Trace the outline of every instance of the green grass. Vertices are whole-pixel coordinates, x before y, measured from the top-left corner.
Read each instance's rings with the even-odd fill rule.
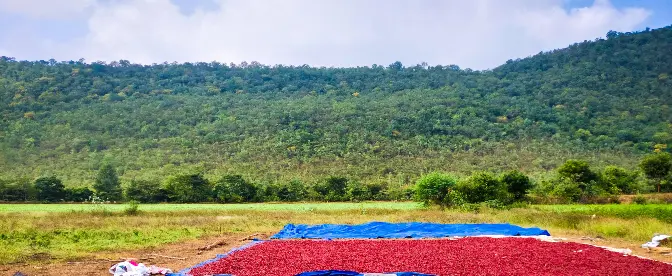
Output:
[[[532,207],[538,210],[546,211],[565,214],[574,214],[603,216],[627,219],[646,218],[652,218],[669,223],[672,223],[672,205],[666,204],[650,204],[646,205],[626,204],[622,205],[616,204],[610,204],[606,205],[539,205]]]
[[[366,203],[221,204],[168,204],[140,205],[138,214],[128,215],[123,210],[129,205],[125,204],[104,205],[70,204],[28,204],[0,205],[0,264],[32,261],[38,257],[49,256],[57,260],[68,260],[91,256],[102,252],[123,251],[156,247],[169,243],[191,240],[203,237],[237,234],[275,233],[288,223],[305,223],[309,224],[330,223],[354,224],[375,221],[403,222],[416,221],[447,223],[510,223],[528,227],[541,227],[558,236],[601,236],[637,245],[649,240],[654,233],[672,233],[672,223],[660,214],[666,214],[671,208],[666,205],[568,205],[533,206],[506,210],[482,208],[478,211],[442,210],[435,208],[422,208],[420,204],[409,202],[372,202]]]
[[[238,211],[242,210],[253,211],[337,211],[369,209],[411,210],[421,208],[421,204],[414,202],[366,202],[358,203],[339,202],[335,203],[260,203],[238,204],[141,204],[140,210],[149,212],[158,211]],[[103,208],[111,212],[117,212],[122,211],[129,205],[123,204],[0,204],[0,213],[17,212],[45,212],[49,213],[58,212],[87,211],[95,211]]]

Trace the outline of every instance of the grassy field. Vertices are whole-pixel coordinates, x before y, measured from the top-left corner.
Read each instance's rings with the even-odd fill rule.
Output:
[[[325,211],[329,210],[336,211],[372,209],[409,210],[421,208],[421,205],[415,202],[372,202],[354,203],[339,202],[335,203],[260,203],[238,204],[148,204],[142,205],[141,209],[148,212],[161,211]],[[23,212],[80,212],[95,211],[103,208],[108,211],[115,212],[123,211],[129,205],[123,204],[0,204],[0,213]]]
[[[408,221],[421,221],[447,223],[499,223],[506,222],[528,227],[533,226],[548,229],[553,235],[597,236],[635,243],[648,241],[654,233],[672,233],[672,225],[666,214],[672,212],[672,207],[667,205],[564,205],[532,206],[507,210],[482,209],[473,211],[426,209],[416,203],[402,202],[377,202],[373,203],[308,203],[286,204],[233,204],[229,205],[207,204],[172,204],[140,205],[138,215],[128,215],[123,211],[128,205],[104,205],[62,204],[50,205],[30,204],[0,205],[0,263],[28,262],[47,257],[59,260],[68,260],[84,258],[97,252],[118,251],[157,247],[169,243],[230,234],[251,233],[275,233],[288,223],[343,223],[350,224],[377,221],[403,222]]]

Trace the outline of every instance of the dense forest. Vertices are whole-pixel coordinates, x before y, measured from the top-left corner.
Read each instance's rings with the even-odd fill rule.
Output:
[[[364,182],[404,186],[414,182],[420,175],[435,171],[449,171],[461,176],[477,170],[499,173],[515,168],[537,178],[556,171],[567,159],[584,159],[601,169],[610,163],[634,170],[643,155],[655,151],[667,151],[667,144],[672,142],[672,27],[629,33],[608,32],[606,38],[577,43],[565,48],[510,61],[492,70],[476,71],[452,65],[440,66],[391,64],[352,68],[318,68],[307,66],[267,66],[256,62],[237,64],[211,62],[140,65],[124,60],[112,63],[77,61],[22,61],[0,56],[0,179],[34,178],[56,175],[69,187],[91,186],[102,164],[113,164],[123,181],[160,179],[180,173],[203,173],[207,176],[236,174],[256,183],[289,183],[294,179],[309,183],[332,176],[344,176]]]

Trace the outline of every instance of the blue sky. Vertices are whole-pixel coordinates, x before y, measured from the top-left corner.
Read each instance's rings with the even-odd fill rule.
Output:
[[[143,64],[178,61],[260,62],[267,64],[284,64],[326,66],[359,66],[375,64],[386,65],[398,60],[406,64],[451,64],[477,69],[493,68],[509,59],[524,57],[543,51],[564,47],[575,42],[603,37],[608,30],[631,31],[672,25],[672,1],[662,0],[365,0],[23,0],[0,0],[0,54],[23,60],[57,59],[64,60],[110,61],[124,59]]]

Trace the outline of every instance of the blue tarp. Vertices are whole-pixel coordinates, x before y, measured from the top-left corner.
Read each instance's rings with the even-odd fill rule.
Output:
[[[304,272],[295,276],[361,276],[366,275],[361,273],[349,271],[331,270],[322,270],[324,271]],[[396,272],[392,273],[384,273],[387,274],[393,274],[397,276],[432,276],[434,275],[412,272]]]
[[[279,232],[270,238],[273,239],[361,239],[384,238],[430,238],[457,237],[487,235],[522,236],[534,236],[543,235],[550,236],[549,232],[545,230],[537,228],[524,228],[519,226],[508,224],[454,224],[420,223],[417,222],[401,223],[371,222],[366,224],[352,225],[324,224],[320,225],[288,224]]]

